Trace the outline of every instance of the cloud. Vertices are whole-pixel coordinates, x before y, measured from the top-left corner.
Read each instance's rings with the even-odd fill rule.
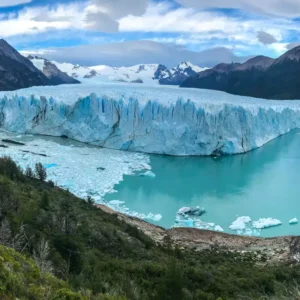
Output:
[[[238,57],[233,54],[231,50],[221,47],[199,52],[190,51],[180,46],[172,44],[164,44],[151,41],[129,41],[131,42],[114,43],[99,45],[88,45],[73,47],[47,49],[47,51],[39,50],[38,53],[45,53],[44,57],[61,62],[79,63],[79,64],[88,66],[104,64],[117,67],[124,66],[130,66],[138,64],[154,63],[167,65],[168,67],[172,67],[183,61],[189,61],[200,66],[210,67],[222,62],[228,63],[245,61],[247,57]],[[27,49],[26,53],[34,54],[38,51],[28,51]]]
[[[91,3],[92,5],[88,7],[85,19],[86,23],[86,28],[106,32],[117,32],[119,28],[119,24],[118,21],[119,19],[128,15],[142,15],[146,11],[148,4],[148,0],[92,0]]]
[[[216,8],[230,8],[239,9],[255,13],[262,14],[281,16],[288,17],[300,17],[300,1],[298,0],[251,0],[175,0],[180,4],[187,7],[191,7],[199,9]]]
[[[89,29],[102,32],[118,32],[119,30],[119,23],[111,18],[109,15],[101,12],[98,12],[94,13],[88,12],[85,19],[86,21],[86,28]]]
[[[286,49],[289,50],[290,50],[296,47],[300,46],[300,42],[292,42],[294,43],[290,43],[286,45]]]
[[[33,0],[0,0],[0,7],[10,7],[17,6],[17,5],[30,3]]]
[[[257,37],[260,42],[266,45],[272,44],[277,42],[277,39],[272,35],[264,31],[260,31],[257,33]]]

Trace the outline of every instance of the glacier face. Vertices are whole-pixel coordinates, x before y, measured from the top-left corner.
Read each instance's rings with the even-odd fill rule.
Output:
[[[65,136],[83,142],[108,148],[159,154],[178,155],[209,155],[242,153],[259,147],[278,136],[300,127],[300,101],[286,101],[282,102],[235,96],[220,92],[202,90],[182,89],[171,87],[165,87],[149,88],[131,84],[106,84],[84,84],[80,86],[44,87],[38,87],[0,94],[0,127],[12,132],[38,134],[58,136]]]

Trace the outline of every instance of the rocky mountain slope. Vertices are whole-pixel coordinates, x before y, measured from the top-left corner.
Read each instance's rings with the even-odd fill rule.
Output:
[[[300,47],[296,47],[275,60],[271,58],[263,56],[258,56],[253,58],[242,64],[224,64],[220,65],[189,78],[180,86],[185,87],[192,87],[204,89],[211,89],[223,91],[233,94],[270,99],[300,99]]]
[[[75,84],[80,83],[80,82],[57,68],[56,64],[53,63],[46,59],[38,57],[39,56],[33,56],[29,55],[27,58],[33,63],[35,67],[41,71],[49,80],[49,81],[52,85],[65,84]]]
[[[42,73],[33,65],[31,61],[24,57],[4,40],[2,38],[0,41],[0,90],[5,91],[14,90],[34,86],[48,85],[49,81],[47,77]]]

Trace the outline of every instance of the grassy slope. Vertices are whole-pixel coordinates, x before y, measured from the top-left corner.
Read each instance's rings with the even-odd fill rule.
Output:
[[[33,256],[34,251],[39,247],[41,240],[47,240],[51,248],[47,259],[52,265],[55,276],[64,280],[75,291],[79,291],[88,299],[105,299],[98,294],[115,295],[129,299],[173,299],[247,299],[258,299],[263,296],[280,299],[280,295],[289,293],[291,286],[300,283],[300,271],[298,267],[282,266],[259,267],[255,264],[256,258],[250,255],[245,256],[216,249],[211,251],[198,252],[171,248],[167,240],[165,247],[158,246],[151,240],[136,228],[121,221],[115,216],[95,208],[93,204],[77,198],[73,195],[48,183],[24,176],[16,166],[8,160],[0,159],[0,222],[9,220],[12,238],[18,234],[22,225],[25,225],[26,239],[20,249],[27,245],[24,252],[27,256]],[[0,233],[0,243],[13,245],[10,239],[3,239]],[[8,284],[0,277],[0,285],[5,288]],[[41,299],[25,296],[19,299]],[[24,280],[23,290],[29,288]],[[290,296],[286,299],[297,299]]]

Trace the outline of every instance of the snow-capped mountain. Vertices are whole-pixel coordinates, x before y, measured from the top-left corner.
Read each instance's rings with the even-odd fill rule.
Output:
[[[179,85],[183,83],[186,79],[192,76],[194,76],[200,72],[204,71],[208,68],[201,68],[192,64],[189,62],[182,62],[176,67],[171,69],[164,77],[159,80],[160,84],[169,85]]]
[[[42,72],[50,81],[53,85],[65,83],[66,84],[73,84],[80,83],[80,82],[59,69],[55,64],[46,59],[36,56],[29,55],[27,58],[28,59],[32,62],[34,66]]]
[[[78,80],[95,78],[104,81],[113,81],[133,83],[157,84],[170,85],[179,85],[189,77],[207,69],[208,68],[201,68],[188,62],[184,62],[173,68],[169,69],[165,66],[161,64],[141,64],[129,67],[113,67],[105,65],[99,65],[91,67],[86,67],[69,63],[61,63],[54,61],[49,61],[43,58],[35,56],[27,56],[33,62],[36,67],[42,71],[45,69],[45,63],[55,65],[57,69],[71,77]]]
[[[155,74],[159,66],[158,64],[142,64],[129,67],[113,67],[102,65],[91,67],[96,70],[99,76],[104,77],[111,81],[127,82],[138,83],[145,83],[149,84],[158,83],[158,79],[153,79],[155,78]]]
[[[208,68],[201,68],[192,64],[188,62],[184,62],[175,67],[170,70],[165,66],[161,64],[142,64],[130,67],[126,67],[114,68],[107,66],[102,65],[91,67],[96,70],[100,76],[107,76],[109,80],[116,81],[126,82],[143,83],[151,84],[152,83],[170,85],[179,85],[190,76],[192,76],[198,73],[207,69]]]
[[[57,66],[57,68],[66,73],[70,76],[77,79],[88,79],[96,77],[98,75],[95,69],[78,65],[77,63],[76,65],[69,63],[60,63],[55,61],[51,61]]]

